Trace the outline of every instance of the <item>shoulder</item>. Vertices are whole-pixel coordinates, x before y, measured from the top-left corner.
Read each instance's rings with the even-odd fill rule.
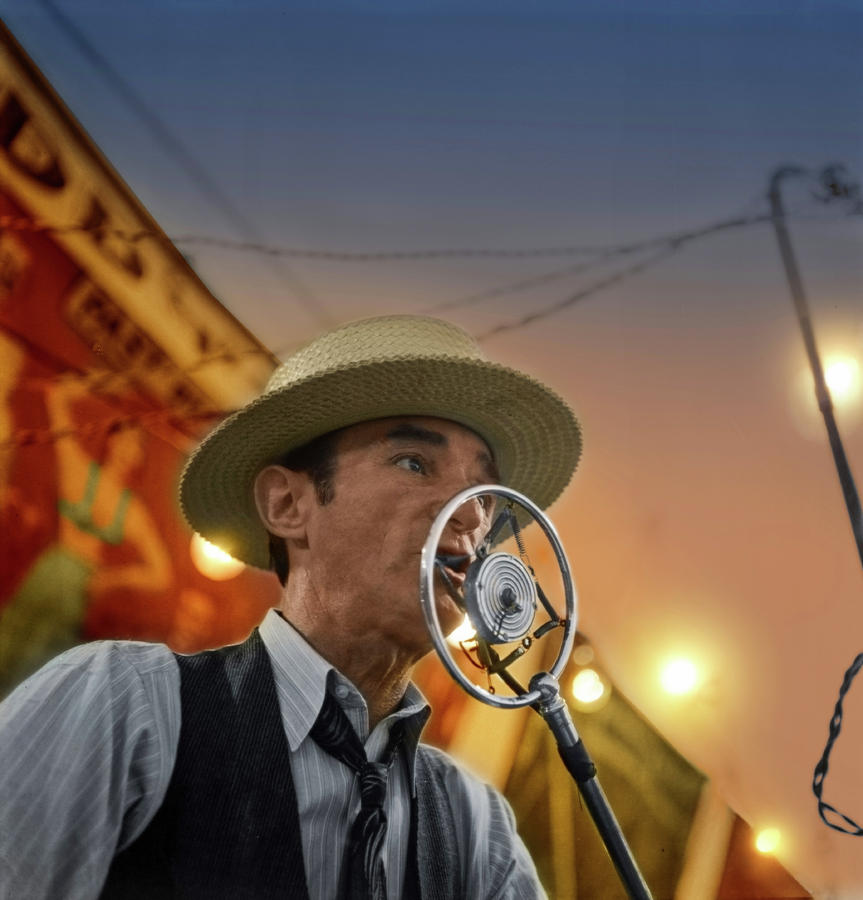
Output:
[[[180,719],[179,696],[179,671],[173,654],[165,645],[118,641],[98,641],[68,650],[44,666],[15,689],[2,705],[4,730],[15,729],[21,735],[48,734],[57,743],[63,734],[75,735],[77,743],[112,744],[116,747],[140,743],[142,737],[167,747],[176,745]]]
[[[31,702],[35,697],[44,698],[46,694],[94,702],[121,698],[136,689],[151,693],[158,682],[179,680],[175,656],[166,645],[126,641],[97,641],[70,649],[48,663],[15,689],[6,702],[14,705]]]
[[[62,671],[76,670],[94,673],[107,670],[117,674],[126,674],[129,678],[134,673],[142,677],[147,677],[177,668],[175,654],[164,644],[135,641],[103,640],[81,645],[66,651],[48,664],[45,669],[55,667]]]
[[[90,882],[101,883],[115,848],[124,846],[141,832],[163,801],[173,766],[180,726],[179,675],[174,655],[163,645],[108,641],[83,645],[61,654],[17,687],[0,707],[0,792],[5,800],[0,806],[0,834],[10,838],[11,858],[0,858],[0,881],[45,886],[19,896],[90,896]],[[13,823],[26,820],[31,825],[19,834]]]
[[[425,774],[440,792],[445,795],[456,820],[456,827],[461,822],[465,828],[474,829],[478,819],[489,825],[515,832],[514,816],[508,803],[498,790],[478,777],[444,751],[430,745],[420,744],[417,749],[417,761],[418,771]]]
[[[446,753],[429,745],[420,744],[417,749],[417,775],[433,785],[434,800],[448,809],[450,823],[461,858],[464,882],[470,888],[465,892],[470,896],[511,900],[545,897],[532,861],[516,829],[515,817],[509,804],[499,791],[478,777]]]
[[[428,744],[420,743],[417,747],[417,759],[431,777],[445,784],[458,785],[470,790],[483,789],[489,787],[474,774],[443,750]]]

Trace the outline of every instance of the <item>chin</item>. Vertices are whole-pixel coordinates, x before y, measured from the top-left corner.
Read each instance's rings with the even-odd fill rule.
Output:
[[[411,661],[411,666],[428,654],[434,648],[431,638],[425,627],[405,629],[398,635],[397,642],[400,653],[405,654]]]
[[[444,637],[448,635],[462,624],[465,614],[453,601],[448,594],[444,593],[436,598],[436,609],[441,630]]]

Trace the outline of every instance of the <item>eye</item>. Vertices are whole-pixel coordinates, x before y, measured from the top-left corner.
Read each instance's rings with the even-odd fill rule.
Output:
[[[394,464],[408,471],[420,474],[426,474],[426,468],[423,461],[420,457],[413,455],[406,455],[398,457],[394,460]]]

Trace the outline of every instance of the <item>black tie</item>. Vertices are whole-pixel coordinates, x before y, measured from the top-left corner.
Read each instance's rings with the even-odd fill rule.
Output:
[[[339,704],[330,694],[326,693],[322,707],[310,734],[319,746],[358,774],[361,799],[361,807],[349,834],[345,863],[348,888],[346,896],[352,900],[386,900],[386,884],[382,853],[387,823],[383,807],[388,770],[404,737],[403,720],[397,720],[390,728],[389,740],[381,762],[369,762],[359,737]]]

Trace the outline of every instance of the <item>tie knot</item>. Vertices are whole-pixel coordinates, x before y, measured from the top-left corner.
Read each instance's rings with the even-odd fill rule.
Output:
[[[383,806],[385,796],[388,767],[384,764],[372,762],[366,762],[359,771],[361,800],[362,809],[379,808]]]

